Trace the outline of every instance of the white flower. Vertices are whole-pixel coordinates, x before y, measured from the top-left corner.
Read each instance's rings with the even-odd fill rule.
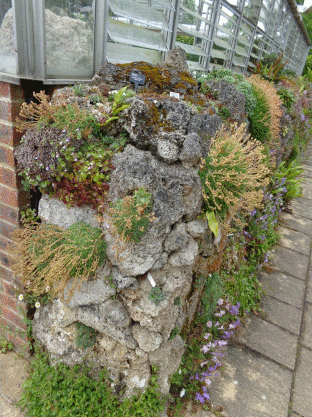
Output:
[[[50,289],[50,286],[47,286],[45,290],[47,293]]]
[[[23,294],[20,294],[18,297],[19,300],[22,301],[24,297]]]
[[[35,305],[36,308],[39,308],[40,306],[40,302],[36,302]]]
[[[183,388],[180,393],[180,397],[182,398],[185,394],[185,389]]]

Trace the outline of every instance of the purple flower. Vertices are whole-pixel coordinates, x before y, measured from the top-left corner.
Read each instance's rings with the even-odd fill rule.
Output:
[[[235,306],[231,306],[230,309],[230,313],[233,315],[237,315],[239,312],[239,307]]]
[[[305,121],[305,115],[303,114],[300,116],[301,120],[301,121]]]
[[[267,263],[268,261],[268,255],[266,252],[265,257],[263,263]]]
[[[252,237],[248,232],[244,230],[243,233],[246,237],[251,238]]]
[[[212,321],[208,321],[206,324],[207,327],[210,328],[211,328],[213,324]]]
[[[225,331],[223,335],[223,336],[225,339],[229,339],[233,334],[233,332],[231,332]]]
[[[204,396],[199,393],[196,393],[195,399],[199,401],[200,403],[204,403],[205,401],[205,400]]]

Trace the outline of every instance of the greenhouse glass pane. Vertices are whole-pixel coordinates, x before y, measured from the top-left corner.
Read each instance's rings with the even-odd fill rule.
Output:
[[[45,5],[46,60],[47,70],[47,76],[53,78],[65,78],[72,77],[91,78],[93,74],[93,40],[94,20],[92,4],[93,0],[78,0],[74,1],[62,0],[46,0]]]
[[[16,44],[14,30],[14,18],[11,0],[0,0],[0,72],[6,73],[14,75],[17,73],[17,57]]]

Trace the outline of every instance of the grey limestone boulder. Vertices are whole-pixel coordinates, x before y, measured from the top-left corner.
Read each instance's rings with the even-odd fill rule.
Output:
[[[211,139],[215,137],[216,133],[219,131],[222,126],[223,122],[222,118],[216,114],[203,113],[205,114],[197,114],[192,117],[188,126],[187,133],[195,133],[199,136],[202,154],[203,157],[206,157],[208,153]]]
[[[141,349],[146,352],[150,352],[154,350],[158,349],[163,340],[163,336],[159,333],[150,331],[144,327],[143,327],[139,325],[134,325],[132,328],[133,335],[134,337],[137,341],[139,345],[140,349]]]
[[[47,195],[43,195],[40,200],[39,205],[39,215],[42,220],[46,223],[54,224],[64,229],[68,228],[72,225],[78,222],[84,222],[88,224],[93,227],[99,227],[100,224],[96,216],[96,211],[92,209],[88,206],[80,207],[73,207],[69,208],[62,202],[56,198],[52,198]]]
[[[184,350],[184,342],[180,336],[176,336],[173,340],[169,340],[164,342],[158,349],[153,351],[149,353],[149,357],[150,363],[155,364],[159,367],[158,372],[158,380],[160,391],[165,395],[169,393],[170,385],[170,377],[176,372],[179,367]]]
[[[231,119],[239,124],[243,122],[246,116],[245,105],[245,95],[237,90],[232,84],[224,80],[221,80],[210,83],[211,89],[217,92],[218,96],[218,102],[229,110]]]
[[[137,343],[133,337],[130,325],[130,316],[123,304],[118,300],[110,300],[98,305],[83,306],[78,308],[78,321],[97,330],[101,333],[110,337],[129,348],[134,349],[137,345]]]
[[[165,65],[179,70],[182,71],[188,71],[188,66],[186,58],[186,53],[180,46],[176,46],[173,50],[169,51],[169,52],[164,62]]]

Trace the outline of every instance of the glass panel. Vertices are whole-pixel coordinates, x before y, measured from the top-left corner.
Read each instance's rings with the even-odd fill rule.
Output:
[[[0,0],[0,72],[2,72],[14,75],[17,73],[17,59],[16,44],[14,30],[14,16],[12,7],[11,0]]]
[[[92,6],[92,0],[78,0],[74,1],[62,0],[46,0],[45,19],[46,45],[46,52],[47,74],[48,78],[66,78],[70,77],[91,78],[93,75],[93,44],[94,14]]]

